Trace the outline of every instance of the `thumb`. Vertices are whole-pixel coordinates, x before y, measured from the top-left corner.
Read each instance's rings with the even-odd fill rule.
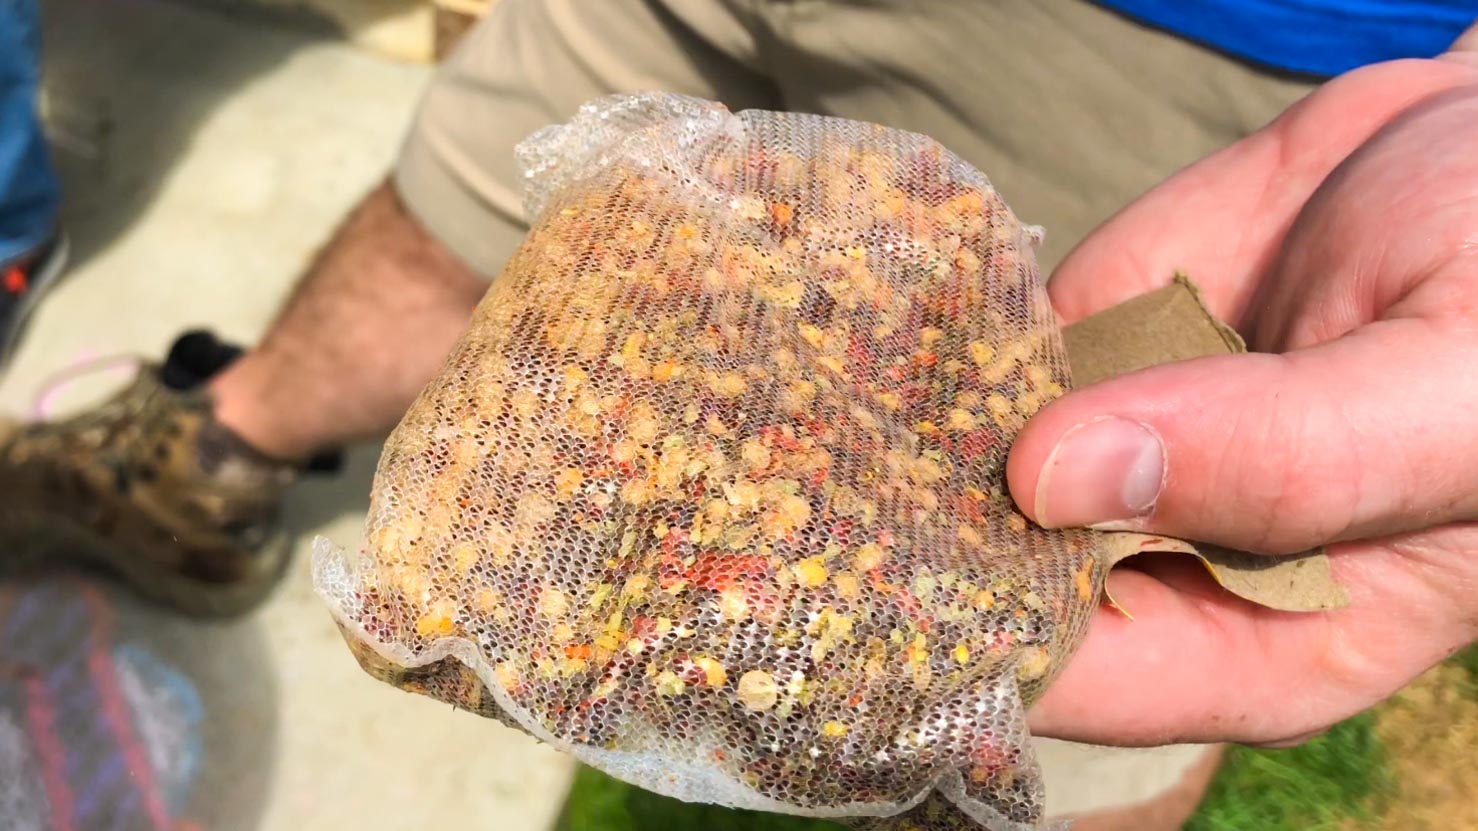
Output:
[[[1461,358],[1473,335],[1432,321],[1404,319],[1378,322],[1335,341],[1283,355],[1254,354],[1205,358],[1147,369],[1068,394],[1033,416],[1015,441],[1006,467],[1014,500],[1028,516],[1046,527],[1092,526],[1153,532],[1265,553],[1290,553],[1331,541],[1383,535],[1478,516],[1478,466],[1472,465],[1478,440],[1469,420],[1478,395]]]

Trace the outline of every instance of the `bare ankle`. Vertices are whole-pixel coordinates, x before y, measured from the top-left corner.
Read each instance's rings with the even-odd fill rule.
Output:
[[[260,355],[250,352],[209,381],[208,388],[213,400],[215,419],[252,448],[269,457],[285,461],[299,462],[307,459],[325,446],[283,423],[281,410],[275,406],[269,380],[263,376]]]
[[[260,452],[286,460],[304,460],[318,452],[384,434],[394,425],[455,344],[486,284],[420,227],[387,184],[369,195],[347,220],[305,276],[259,345],[209,382],[219,421]]]

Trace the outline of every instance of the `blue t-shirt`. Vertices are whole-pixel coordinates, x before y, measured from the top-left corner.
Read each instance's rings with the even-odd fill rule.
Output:
[[[1442,53],[1478,16],[1478,0],[1097,0],[1101,5],[1117,10],[1133,18],[1251,61],[1292,72],[1331,76],[1371,63],[1407,57],[1431,57]]]

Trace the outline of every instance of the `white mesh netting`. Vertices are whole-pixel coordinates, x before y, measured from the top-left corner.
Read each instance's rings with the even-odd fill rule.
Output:
[[[1094,534],[1040,530],[1016,512],[1003,484],[1007,448],[1026,418],[1068,385],[1067,363],[1031,248],[1036,230],[1021,225],[982,175],[926,137],[835,118],[753,111],[734,114],[710,102],[659,94],[601,100],[521,145],[534,227],[479,306],[465,338],[389,439],[376,477],[366,541],[356,554],[319,543],[314,578],[367,669],[380,678],[511,723],[613,775],[673,797],[847,820],[874,829],[1037,828],[1043,792],[1027,741],[1024,712],[1079,641],[1103,580]]]

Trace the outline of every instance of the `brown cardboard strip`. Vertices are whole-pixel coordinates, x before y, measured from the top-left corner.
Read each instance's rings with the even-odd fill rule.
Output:
[[[1129,300],[1063,328],[1063,337],[1075,386],[1082,387],[1112,377],[1159,364],[1199,357],[1246,352],[1245,345],[1238,333],[1214,317],[1204,303],[1198,290],[1185,274],[1177,274],[1170,285]]]
[[[1271,609],[1290,612],[1328,611],[1348,605],[1348,594],[1331,578],[1328,557],[1320,550],[1279,557],[1253,554],[1203,543],[1191,543],[1168,537],[1124,532],[1106,533],[1107,562],[1110,569],[1123,560],[1141,553],[1180,553],[1196,557],[1219,585],[1230,593]],[[1128,615],[1128,611],[1118,604],[1105,587],[1105,597],[1111,605]]]
[[[1169,285],[1100,312],[1063,329],[1063,338],[1076,387],[1084,386],[1139,369],[1185,359],[1245,352],[1245,343],[1236,332],[1216,318],[1205,305],[1197,288],[1185,274],[1177,274]],[[1271,609],[1300,612],[1333,610],[1348,605],[1348,594],[1332,579],[1328,560],[1322,549],[1281,557],[1252,554],[1216,546],[1142,534],[1107,532],[1109,567],[1139,553],[1156,552],[1191,554],[1204,564],[1218,584],[1235,595]]]

